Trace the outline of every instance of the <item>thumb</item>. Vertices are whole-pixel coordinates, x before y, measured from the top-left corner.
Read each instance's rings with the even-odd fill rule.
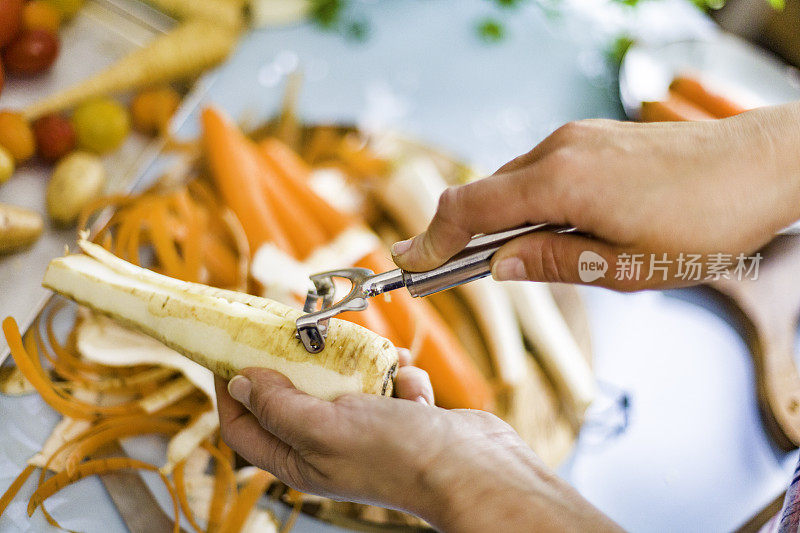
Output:
[[[492,260],[492,276],[496,281],[519,280],[585,284],[625,291],[643,288],[639,280],[615,279],[614,267],[619,250],[612,246],[601,241],[577,235],[543,232],[529,235],[515,239],[502,247],[496,252]]]
[[[295,444],[298,439],[311,438],[316,431],[325,431],[326,421],[332,416],[332,407],[330,403],[311,396],[295,388],[290,380],[280,373],[263,368],[246,368],[229,382],[228,389],[232,397],[243,404],[258,420],[262,427],[283,441],[291,445]]]

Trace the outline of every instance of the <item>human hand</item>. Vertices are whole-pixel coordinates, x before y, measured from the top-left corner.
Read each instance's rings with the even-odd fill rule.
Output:
[[[389,507],[418,515],[439,529],[450,531],[486,531],[492,528],[519,530],[536,526],[542,529],[587,528],[613,528],[613,524],[558,478],[550,474],[512,428],[493,415],[481,411],[459,410],[449,411],[434,407],[431,386],[423,370],[401,365],[396,380],[397,399],[363,394],[346,394],[329,403],[297,391],[285,376],[265,369],[249,368],[226,384],[218,378],[216,383],[222,439],[249,462],[266,470],[295,489],[332,498]]]
[[[611,265],[610,273],[592,284],[623,290],[685,285],[676,272],[678,254],[750,254],[769,241],[775,232],[800,217],[800,162],[795,151],[800,142],[800,103],[756,110],[722,121],[645,124],[590,119],[565,125],[529,152],[505,165],[490,177],[445,191],[428,230],[412,240],[394,244],[393,253],[397,265],[412,272],[434,268],[462,249],[471,236],[541,222],[573,226],[595,238],[567,234],[539,233],[516,239],[499,250],[493,258],[492,273],[496,280],[525,280],[581,283],[578,268],[580,253],[593,250]],[[647,262],[639,279],[615,279],[613,267],[622,253],[643,255],[646,262],[653,253],[659,261],[666,252],[670,266],[669,275],[658,275],[647,281]]]

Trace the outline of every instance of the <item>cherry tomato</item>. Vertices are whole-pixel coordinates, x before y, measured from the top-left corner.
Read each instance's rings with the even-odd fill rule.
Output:
[[[6,48],[3,54],[4,63],[8,72],[18,74],[35,74],[48,69],[53,63],[58,55],[59,45],[57,37],[50,31],[37,29],[25,32],[21,35]]]
[[[44,159],[50,162],[54,162],[69,153],[75,148],[76,142],[76,136],[75,131],[70,121],[62,115],[56,114],[50,114],[42,117],[35,121],[33,125],[33,130],[39,155]]]
[[[14,39],[20,31],[22,27],[23,0],[0,0],[0,47],[3,47]]]

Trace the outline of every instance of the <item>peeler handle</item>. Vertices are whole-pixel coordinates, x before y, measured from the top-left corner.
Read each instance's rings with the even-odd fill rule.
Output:
[[[429,271],[421,272],[414,272],[402,271],[403,281],[409,292],[414,297],[422,297],[488,276],[491,271],[491,260],[495,252],[505,244],[516,238],[537,232],[546,231],[557,233],[575,232],[575,228],[546,224],[524,225],[518,228],[497,233],[474,236],[465,248],[441,266]]]

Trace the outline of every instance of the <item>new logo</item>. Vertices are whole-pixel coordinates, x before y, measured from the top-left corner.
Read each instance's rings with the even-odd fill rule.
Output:
[[[608,263],[603,257],[593,251],[585,250],[580,254],[578,268],[579,278],[585,283],[590,283],[600,278],[604,278],[608,268]]]

